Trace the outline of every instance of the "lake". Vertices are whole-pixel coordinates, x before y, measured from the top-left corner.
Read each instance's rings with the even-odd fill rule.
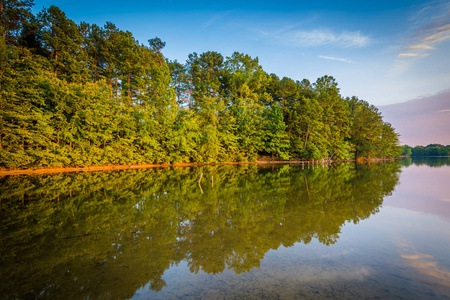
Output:
[[[235,299],[362,299],[450,299],[450,158],[431,158],[359,164],[351,163],[312,166],[297,164],[212,166],[24,176],[26,175],[0,177],[0,299]]]

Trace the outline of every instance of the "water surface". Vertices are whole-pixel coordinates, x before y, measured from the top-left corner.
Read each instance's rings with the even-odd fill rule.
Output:
[[[1,206],[0,273],[0,299],[41,298],[176,299],[181,298],[204,299],[218,298],[289,299],[321,298],[448,299],[450,294],[450,216],[449,159],[427,161],[410,161],[363,164],[344,164],[311,168],[294,165],[258,166],[254,165],[175,168],[30,176],[0,177]],[[196,182],[203,173],[200,185]]]

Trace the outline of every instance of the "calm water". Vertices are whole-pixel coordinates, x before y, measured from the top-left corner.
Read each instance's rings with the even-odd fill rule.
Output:
[[[32,298],[55,299],[179,299],[312,299],[330,298],[349,299],[450,299],[450,158],[439,159],[365,164],[345,164],[312,168],[293,165],[258,166],[254,165],[142,170],[29,176],[0,177],[0,299]],[[197,182],[201,172],[203,176],[200,187]]]

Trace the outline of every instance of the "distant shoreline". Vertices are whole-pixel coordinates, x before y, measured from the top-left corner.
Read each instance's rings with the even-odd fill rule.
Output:
[[[4,169],[0,168],[0,176],[23,175],[30,175],[53,174],[57,173],[80,172],[111,171],[118,170],[146,169],[151,168],[185,167],[196,166],[206,166],[229,165],[261,164],[290,164],[321,165],[325,165],[331,162],[327,162],[315,160],[293,160],[289,161],[283,160],[260,160],[253,162],[233,162],[211,163],[189,163],[167,164],[143,164],[121,165],[88,166],[84,167],[57,167],[39,168],[17,169]],[[390,158],[375,158],[371,159],[358,159],[357,162],[364,162],[371,161],[369,162],[382,161],[391,161],[396,159]],[[332,163],[341,162],[356,162],[353,158],[352,160],[348,160],[332,161]]]

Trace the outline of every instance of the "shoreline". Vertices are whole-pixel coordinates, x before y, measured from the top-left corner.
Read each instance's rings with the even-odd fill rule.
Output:
[[[80,172],[110,171],[119,170],[145,169],[152,168],[184,167],[199,166],[235,165],[254,164],[308,164],[312,163],[316,165],[327,164],[338,162],[366,162],[385,161],[396,160],[391,158],[372,158],[374,159],[353,160],[355,159],[339,161],[326,161],[326,162],[315,160],[292,160],[288,161],[278,160],[263,160],[252,162],[233,162],[211,163],[189,163],[167,164],[144,164],[122,165],[87,166],[85,167],[55,167],[39,168],[17,169],[0,169],[0,177],[4,176],[19,175],[30,175],[53,174],[57,173]]]

